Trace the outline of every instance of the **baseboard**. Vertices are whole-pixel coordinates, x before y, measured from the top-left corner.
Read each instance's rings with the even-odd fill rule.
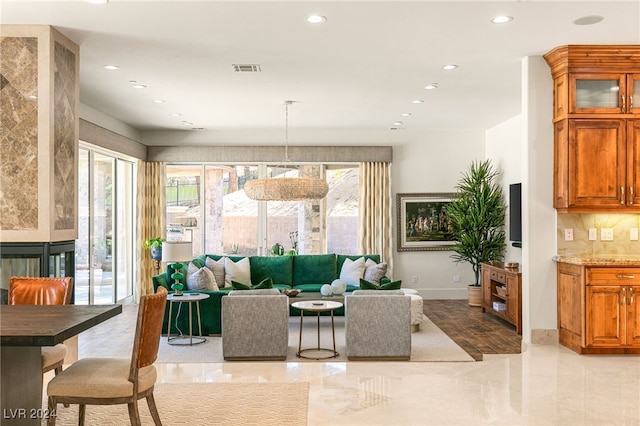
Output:
[[[423,299],[432,300],[466,299],[468,299],[468,290],[465,286],[465,288],[453,288],[449,289],[445,288],[438,288],[434,289],[424,288],[415,288]]]

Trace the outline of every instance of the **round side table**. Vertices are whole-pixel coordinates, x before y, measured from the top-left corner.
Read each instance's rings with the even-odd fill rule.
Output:
[[[314,359],[318,360],[339,357],[339,353],[336,351],[334,317],[334,310],[343,306],[343,303],[332,301],[311,300],[309,301],[305,301],[295,302],[290,305],[300,310],[300,330],[298,351],[296,355],[301,358]],[[304,311],[313,312],[317,312],[317,347],[301,349],[303,326]],[[320,345],[320,313],[329,311],[331,315],[331,321],[333,344],[333,349],[323,348]],[[303,354],[310,351],[319,352],[329,352],[328,356],[314,357]]]
[[[200,308],[200,301],[211,297],[207,294],[199,293],[182,293],[182,295],[178,296],[171,294],[166,297],[169,303],[169,313],[167,335],[167,343],[173,345],[191,345],[202,343],[206,341],[206,337],[202,336]],[[175,321],[177,328],[177,323],[183,301],[184,302],[188,303],[189,333],[188,335],[184,335],[182,331],[178,327],[179,335],[177,336],[171,336],[172,310],[174,303],[179,303],[177,310]],[[193,326],[192,305],[196,305],[198,336],[193,336]]]

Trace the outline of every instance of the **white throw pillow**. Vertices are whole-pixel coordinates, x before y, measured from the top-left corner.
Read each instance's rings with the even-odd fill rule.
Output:
[[[186,285],[187,289],[192,291],[207,290],[218,291],[219,289],[212,271],[205,267],[199,268],[190,262],[187,274]]]
[[[381,279],[386,275],[387,269],[387,263],[385,262],[377,263],[371,259],[366,259],[365,266],[364,279],[370,282],[374,283],[379,284]]]
[[[233,262],[232,260],[225,256],[225,287],[231,287],[231,280],[248,285],[252,285],[251,281],[250,266],[250,261],[248,257],[243,258],[237,262]]]
[[[225,281],[225,258],[221,257],[218,261],[216,261],[209,257],[206,257],[205,266],[213,272],[217,285],[225,287],[226,286]]]
[[[348,285],[359,286],[359,280],[364,277],[365,265],[365,257],[361,257],[354,261],[347,258],[344,262],[341,269],[339,278],[345,282]]]

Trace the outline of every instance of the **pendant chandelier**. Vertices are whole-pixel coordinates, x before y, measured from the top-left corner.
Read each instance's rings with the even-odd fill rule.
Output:
[[[288,154],[288,107],[294,102],[290,100],[283,101],[285,108],[285,173],[282,174],[283,177],[271,178],[263,178],[248,180],[244,186],[244,190],[247,196],[251,199],[261,201],[294,201],[314,199],[321,199],[325,197],[328,191],[328,184],[323,180],[318,178],[300,177],[286,177],[286,172],[287,164],[291,163]]]

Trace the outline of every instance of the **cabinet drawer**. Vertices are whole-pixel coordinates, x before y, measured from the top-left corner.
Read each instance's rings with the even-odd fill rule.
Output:
[[[640,268],[589,268],[587,271],[587,285],[605,285],[609,284],[614,285],[622,285],[626,284],[635,285],[640,285]]]
[[[499,283],[506,283],[506,276],[505,272],[497,270],[492,269],[490,272],[490,277],[492,281],[495,281]]]

